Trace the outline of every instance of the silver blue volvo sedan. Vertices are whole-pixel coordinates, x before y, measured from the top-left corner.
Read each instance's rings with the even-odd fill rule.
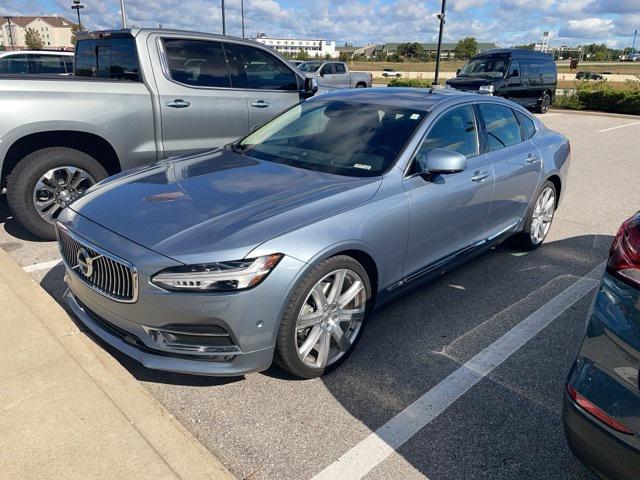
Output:
[[[319,376],[342,363],[357,345],[370,310],[403,292],[433,278],[509,237],[524,249],[534,249],[544,241],[565,187],[570,155],[570,143],[516,104],[497,98],[457,92],[386,88],[335,92],[318,96],[286,111],[242,139],[226,147],[191,157],[173,159],[120,174],[96,185],[61,214],[57,226],[60,249],[67,267],[68,301],[77,318],[102,340],[152,369],[211,375],[236,375],[267,369],[274,360],[294,375],[306,378]]]

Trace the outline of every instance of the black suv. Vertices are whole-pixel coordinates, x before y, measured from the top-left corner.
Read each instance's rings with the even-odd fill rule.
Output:
[[[541,113],[545,113],[553,101],[557,84],[557,69],[552,56],[548,54],[524,49],[493,49],[474,56],[463,68],[458,71],[456,78],[451,79],[446,82],[447,86],[460,90],[491,94],[510,99],[528,108],[532,108]]]

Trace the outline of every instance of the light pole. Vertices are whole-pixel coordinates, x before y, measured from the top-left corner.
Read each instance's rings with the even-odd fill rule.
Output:
[[[437,49],[437,55],[436,60],[435,73],[433,85],[438,85],[439,76],[440,60],[443,32],[445,21],[445,16],[446,0],[442,0],[441,13],[437,15],[440,21],[438,42]]]
[[[222,24],[222,34],[225,35],[226,35],[225,15],[225,4],[224,0],[221,0],[221,4]]]
[[[9,16],[7,16],[5,17],[8,23],[9,36],[10,40],[11,48],[13,50],[15,50],[15,46],[13,36],[12,30],[11,17]]]
[[[121,10],[122,23],[122,27],[123,29],[127,28],[127,20],[125,6],[125,0],[120,0]]]
[[[76,10],[77,14],[79,30],[82,30],[82,27],[80,14],[80,10],[84,8],[84,5],[80,4],[80,0],[73,0],[73,4],[70,9]]]
[[[244,13],[244,0],[241,0],[241,16],[242,34],[242,38],[245,38],[245,32]]]

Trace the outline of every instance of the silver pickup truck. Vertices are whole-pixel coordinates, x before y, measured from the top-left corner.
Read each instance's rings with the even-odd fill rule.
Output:
[[[308,61],[300,64],[297,68],[309,78],[317,78],[319,83],[326,86],[340,88],[366,88],[372,86],[372,74],[368,72],[351,72],[345,62],[329,61]]]
[[[16,220],[35,236],[47,239],[55,238],[53,223],[62,208],[96,182],[119,171],[172,156],[188,154],[227,144],[287,108],[314,94],[317,89],[316,80],[308,79],[271,49],[254,42],[228,37],[180,31],[136,29],[94,32],[79,37],[76,48],[73,77],[0,76],[0,96],[3,106],[0,118],[0,189],[6,185],[8,204]]]

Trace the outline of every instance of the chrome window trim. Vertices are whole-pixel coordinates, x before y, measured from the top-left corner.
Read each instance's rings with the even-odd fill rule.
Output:
[[[60,223],[56,222],[56,228],[60,231],[67,235],[75,241],[95,251],[101,255],[131,270],[132,290],[133,294],[131,299],[124,299],[115,297],[108,292],[98,288],[77,274],[74,267],[69,264],[62,252],[60,238],[58,238],[58,248],[63,262],[69,271],[74,273],[75,277],[82,281],[88,287],[97,293],[118,303],[136,303],[139,295],[139,277],[137,268],[132,264],[84,239],[71,231]]]

